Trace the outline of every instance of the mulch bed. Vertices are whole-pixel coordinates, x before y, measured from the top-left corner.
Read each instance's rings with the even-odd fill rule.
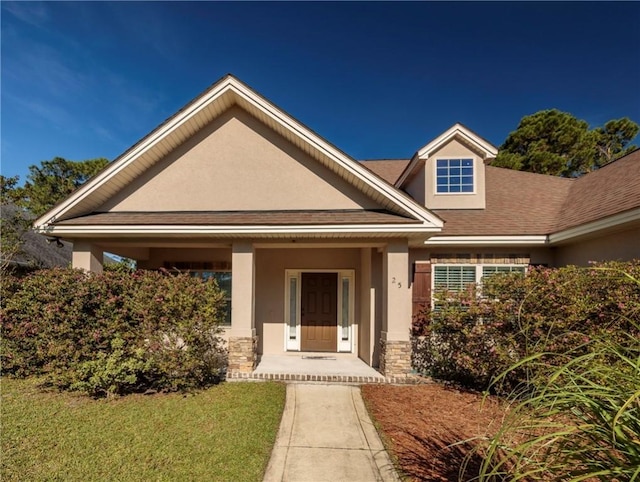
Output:
[[[382,434],[385,444],[408,481],[446,481],[471,480],[478,472],[482,458],[473,450],[486,444],[485,440],[499,429],[506,412],[506,405],[492,396],[483,400],[483,395],[437,384],[406,386],[382,385],[363,385],[362,394],[369,411]],[[466,463],[466,469],[460,479],[461,469]]]

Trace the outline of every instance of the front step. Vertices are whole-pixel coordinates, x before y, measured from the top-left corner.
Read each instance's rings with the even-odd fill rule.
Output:
[[[337,383],[348,384],[416,384],[431,383],[431,379],[414,375],[409,375],[402,377],[367,376],[355,375],[308,374],[267,373],[229,371],[226,376],[226,381],[269,381],[302,382]]]

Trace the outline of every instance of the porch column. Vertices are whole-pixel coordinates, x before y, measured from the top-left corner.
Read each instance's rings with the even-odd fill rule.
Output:
[[[91,272],[101,273],[103,270],[103,250],[90,242],[78,240],[74,240],[73,244],[72,265],[73,268],[79,268]]]
[[[361,248],[360,275],[360,317],[358,331],[359,336],[358,349],[358,354],[361,359],[371,366],[373,365],[373,354],[375,343],[375,289],[372,284],[372,251],[370,247]]]
[[[380,370],[386,377],[406,377],[411,368],[411,348],[410,337],[411,315],[411,295],[408,244],[407,239],[389,242],[383,253],[383,311],[382,328],[380,344]]]
[[[248,373],[255,369],[257,358],[257,338],[255,332],[254,305],[255,295],[255,255],[252,243],[248,241],[233,242],[232,250],[231,325],[229,336],[229,364],[228,369],[229,373],[238,372]]]

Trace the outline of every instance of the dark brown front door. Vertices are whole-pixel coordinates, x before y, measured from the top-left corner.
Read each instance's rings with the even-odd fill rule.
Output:
[[[337,273],[302,273],[301,314],[301,351],[314,351],[337,352]]]

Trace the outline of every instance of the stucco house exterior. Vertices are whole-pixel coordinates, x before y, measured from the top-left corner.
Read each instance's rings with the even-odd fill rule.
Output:
[[[73,266],[92,271],[101,271],[104,251],[135,259],[139,268],[187,270],[196,276],[215,277],[228,295],[229,312],[227,334],[230,372],[251,372],[260,355],[294,352],[323,352],[351,354],[390,377],[402,376],[410,371],[410,328],[413,311],[429,303],[433,286],[459,287],[497,271],[523,270],[532,263],[555,266],[640,257],[640,150],[579,179],[564,179],[491,167],[498,149],[459,123],[421,148],[408,160],[356,161],[234,77],[228,74],[117,158],[99,174],[35,222],[37,232],[73,242]]]

